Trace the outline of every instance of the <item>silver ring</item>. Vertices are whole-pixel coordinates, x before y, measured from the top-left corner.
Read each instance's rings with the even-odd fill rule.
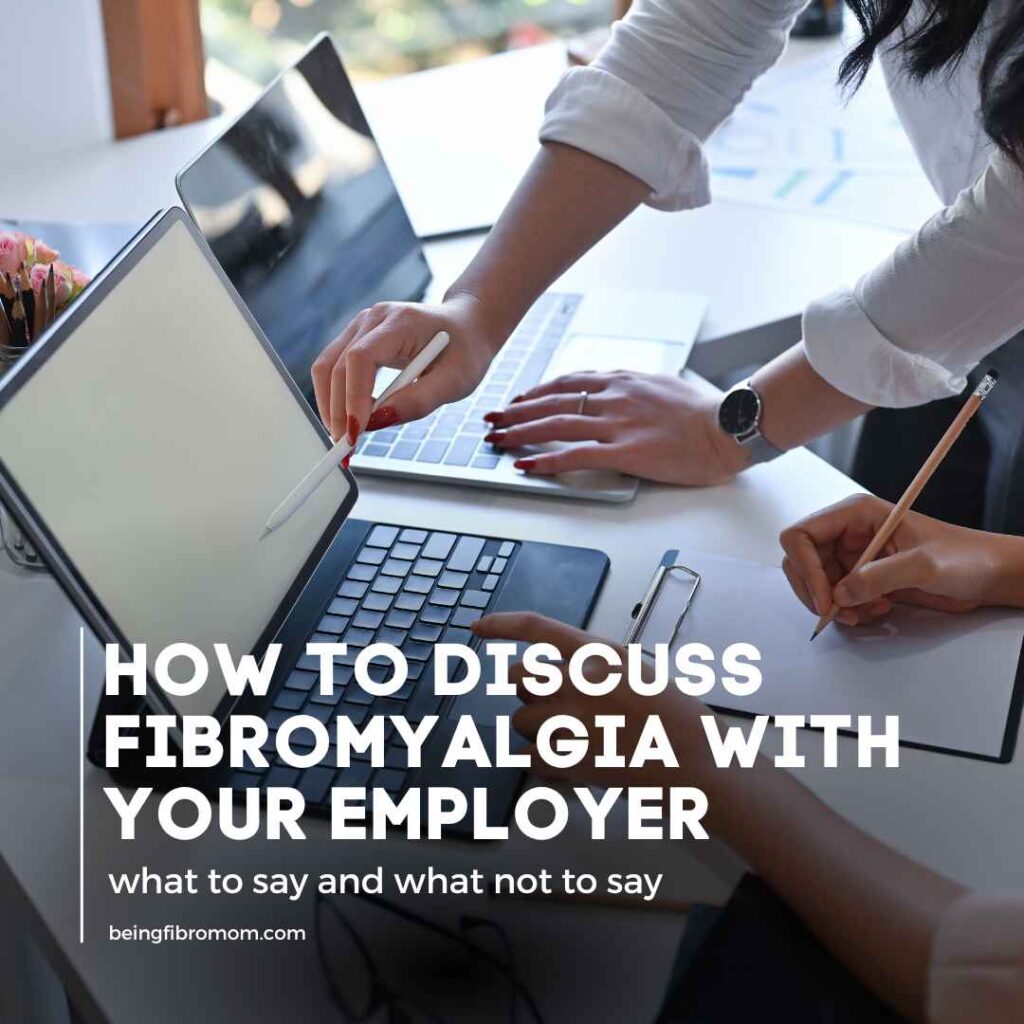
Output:
[[[577,415],[584,415],[585,410],[589,394],[586,390],[579,391],[579,401],[577,409]]]

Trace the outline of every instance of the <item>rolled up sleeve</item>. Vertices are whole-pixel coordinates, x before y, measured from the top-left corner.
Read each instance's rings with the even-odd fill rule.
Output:
[[[833,386],[868,405],[898,408],[912,406],[959,393],[966,385],[967,375],[978,363],[1024,327],[1024,174],[1007,157],[996,155],[974,185],[893,251],[890,257],[863,277],[851,291],[838,292],[810,304],[803,317],[805,351],[813,368]]]
[[[549,98],[540,134],[541,142],[559,142],[576,147],[627,170],[652,188],[647,204],[665,210],[691,208],[709,202],[708,168],[700,144],[728,117],[755,78],[775,62],[783,50],[790,26],[808,0],[636,0],[626,18],[614,25],[611,39],[590,67],[569,70]]]
[[[1024,898],[1019,895],[970,894],[953,905],[942,920],[933,947],[929,977],[928,1020],[933,1024],[1015,1024],[1024,1017]]]

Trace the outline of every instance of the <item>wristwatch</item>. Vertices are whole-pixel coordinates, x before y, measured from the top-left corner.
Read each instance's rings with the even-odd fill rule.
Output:
[[[730,436],[749,453],[753,465],[773,459],[783,453],[764,437],[760,430],[760,422],[763,410],[762,397],[748,381],[735,385],[723,398],[719,407],[718,419],[721,429]]]

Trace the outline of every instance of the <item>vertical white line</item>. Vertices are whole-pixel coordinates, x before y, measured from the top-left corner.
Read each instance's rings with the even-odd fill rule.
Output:
[[[79,648],[79,839],[79,943],[84,945],[84,787],[85,753],[84,704],[84,627],[80,627]]]

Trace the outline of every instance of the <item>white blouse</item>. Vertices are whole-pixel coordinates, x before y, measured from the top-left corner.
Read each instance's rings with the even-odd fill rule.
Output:
[[[851,289],[837,292],[810,304],[803,318],[804,343],[811,365],[836,388],[868,404],[895,407],[910,406],[961,392],[968,372],[985,356],[1024,327],[1024,173],[995,149],[980,125],[977,74],[988,31],[985,27],[954,72],[916,83],[901,71],[898,55],[887,49],[879,55],[894,105],[928,177],[946,206]],[[569,70],[549,98],[539,138],[569,144],[617,165],[650,185],[649,205],[672,211],[709,203],[708,168],[700,145],[728,116],[756,78],[781,56],[791,24],[807,0],[636,0],[628,16],[614,26],[611,39],[590,67]],[[1013,0],[996,0],[995,17]],[[915,0],[912,18],[920,15],[922,0]]]

